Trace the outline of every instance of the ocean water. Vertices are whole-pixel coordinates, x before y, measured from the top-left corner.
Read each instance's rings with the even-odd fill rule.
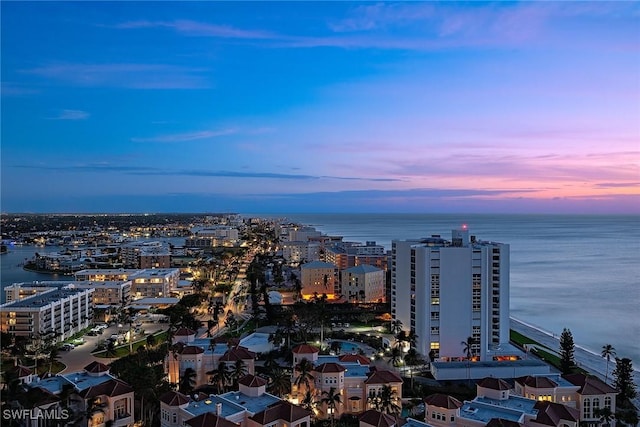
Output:
[[[557,335],[565,328],[571,329],[576,344],[599,354],[604,344],[611,344],[616,348],[618,357],[628,357],[635,361],[636,369],[640,362],[640,216],[545,215],[441,215],[419,214],[292,214],[272,216],[314,226],[323,233],[344,236],[344,240],[363,242],[372,240],[390,249],[392,240],[417,238],[438,234],[450,239],[451,230],[465,224],[478,239],[510,244],[511,255],[510,298],[511,316]]]

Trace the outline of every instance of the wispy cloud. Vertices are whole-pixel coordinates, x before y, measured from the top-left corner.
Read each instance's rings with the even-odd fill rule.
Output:
[[[237,129],[230,128],[232,129],[214,130],[208,130],[185,133],[161,135],[153,137],[138,138],[131,138],[131,142],[148,142],[167,143],[186,142],[207,139],[229,135],[237,133]]]
[[[29,87],[23,85],[19,83],[13,82],[2,82],[0,88],[0,92],[2,96],[17,96],[32,95],[40,92],[39,90]]]
[[[90,117],[90,113],[80,110],[71,110],[65,109],[60,111],[58,115],[49,119],[56,120],[84,120]]]
[[[121,87],[137,89],[197,89],[210,87],[206,74],[207,70],[202,68],[186,67],[165,64],[119,63],[82,64],[78,63],[57,63],[34,68],[21,70],[24,73],[56,80],[76,86],[99,87]]]
[[[246,39],[260,39],[273,38],[278,37],[274,34],[269,32],[257,30],[246,30],[226,25],[220,25],[189,20],[161,21],[153,21],[141,20],[139,21],[130,21],[117,24],[113,27],[121,29],[169,28],[186,35],[223,38]]]

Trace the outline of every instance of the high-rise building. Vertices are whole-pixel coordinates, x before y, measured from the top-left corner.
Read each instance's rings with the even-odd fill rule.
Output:
[[[418,351],[442,361],[466,358],[470,354],[476,360],[492,360],[492,351],[498,348],[501,343],[509,343],[509,245],[477,240],[464,225],[462,229],[452,231],[452,239],[449,241],[437,235],[421,239],[392,242],[391,313],[394,320],[401,320],[403,330],[412,332],[417,336],[416,345]]]

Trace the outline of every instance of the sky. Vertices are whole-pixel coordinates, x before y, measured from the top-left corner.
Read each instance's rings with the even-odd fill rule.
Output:
[[[9,2],[2,1],[1,16],[1,212],[233,212],[270,213],[323,212],[640,214],[640,2],[625,2]]]

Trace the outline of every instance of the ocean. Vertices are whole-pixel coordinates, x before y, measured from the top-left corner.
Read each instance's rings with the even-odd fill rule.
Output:
[[[424,237],[437,234],[450,239],[451,230],[466,224],[471,234],[482,240],[509,243],[511,252],[510,299],[511,316],[541,329],[559,335],[565,327],[570,330],[577,345],[599,354],[604,344],[612,344],[616,349],[618,357],[628,357],[640,365],[640,247],[640,216],[546,215],[459,215],[421,214],[283,214],[270,216],[314,226],[325,234],[344,236],[345,241],[375,241],[390,250],[391,241]]]
[[[285,218],[291,221],[314,226],[323,233],[344,236],[345,241],[375,241],[390,250],[392,240],[412,239],[438,234],[449,239],[451,230],[465,224],[478,239],[511,244],[511,291],[510,300],[511,316],[548,332],[558,334],[565,328],[570,329],[577,345],[599,354],[603,345],[610,344],[616,348],[618,357],[629,357],[640,365],[640,233],[640,216],[544,215],[453,215],[419,214],[283,214],[275,215],[255,214],[246,216]],[[0,276],[2,287],[15,282],[39,280],[72,280],[69,276],[54,276],[24,271],[19,265],[36,251],[61,250],[57,248],[12,247],[10,253],[0,256]]]

